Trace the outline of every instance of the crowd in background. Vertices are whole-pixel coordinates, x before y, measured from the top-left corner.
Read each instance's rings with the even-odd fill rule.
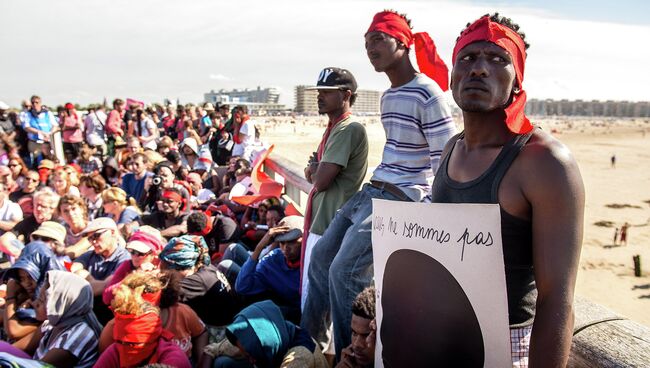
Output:
[[[5,261],[2,269],[0,367],[5,361],[18,366],[92,367],[189,366],[331,366],[307,332],[300,328],[300,259],[304,220],[298,211],[281,198],[260,193],[252,175],[256,160],[267,147],[260,140],[256,122],[249,117],[246,106],[180,105],[145,105],[116,99],[110,109],[98,104],[81,113],[70,102],[53,110],[43,105],[40,96],[31,96],[18,112],[0,101],[0,247]],[[346,353],[370,364],[374,358],[374,343],[369,326],[374,317],[374,291],[362,292],[352,308],[356,320],[366,331],[355,338]],[[238,202],[243,195],[254,200]]]

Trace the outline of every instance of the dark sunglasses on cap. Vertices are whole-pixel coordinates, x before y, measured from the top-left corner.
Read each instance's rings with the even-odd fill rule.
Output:
[[[54,241],[54,239],[40,236],[36,235],[32,235],[32,240],[37,241],[41,241],[45,242]]]
[[[136,256],[143,257],[148,255],[152,252],[149,252],[143,253],[134,249],[128,249],[128,251],[131,255]]]
[[[87,237],[88,241],[92,243],[93,242],[98,240],[107,230],[102,230],[104,231],[97,231]]]

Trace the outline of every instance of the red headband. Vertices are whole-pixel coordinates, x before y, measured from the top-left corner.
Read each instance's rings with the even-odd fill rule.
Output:
[[[444,62],[437,53],[436,47],[434,42],[426,32],[422,32],[413,34],[406,20],[400,15],[390,11],[384,11],[375,15],[371,24],[366,33],[377,31],[384,33],[400,41],[408,48],[414,43],[417,62],[421,72],[435,81],[443,91],[447,91],[449,86],[448,69]]]
[[[516,80],[520,89],[518,93],[513,92],[512,103],[505,109],[506,117],[506,123],[510,131],[519,134],[527,133],[534,128],[525,114],[526,94],[523,88],[524,69],[526,56],[525,49],[525,44],[523,40],[515,31],[496,22],[492,22],[488,16],[484,16],[476,21],[462,32],[453,50],[452,63],[455,64],[457,53],[466,46],[472,43],[480,41],[487,41],[495,44],[503,48],[510,54],[515,70],[516,76]]]
[[[126,342],[135,343],[150,343],[158,340],[163,330],[162,321],[157,313],[150,312],[139,316],[131,315],[115,314],[115,320],[113,332],[114,339]]]
[[[166,199],[170,199],[174,201],[182,204],[183,202],[183,196],[173,191],[169,191],[169,190],[163,192],[162,197]]]

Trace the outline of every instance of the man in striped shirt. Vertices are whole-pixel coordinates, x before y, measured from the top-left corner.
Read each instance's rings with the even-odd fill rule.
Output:
[[[371,224],[372,198],[403,201],[426,201],[443,147],[455,131],[450,109],[442,93],[448,86],[447,68],[437,55],[433,42],[426,33],[412,34],[409,19],[393,11],[385,11],[375,15],[372,23],[365,36],[365,45],[369,59],[376,71],[386,73],[392,85],[383,95],[381,101],[381,119],[387,136],[381,164],[376,168],[370,182],[338,211],[334,219],[314,248],[308,273],[310,287],[302,318],[302,324],[323,347],[328,347],[330,320],[334,329],[334,344],[338,358],[342,349],[350,344],[351,332],[350,328],[351,314],[350,308],[356,295],[372,282],[373,272],[372,263]],[[409,59],[409,49],[414,43],[419,67],[426,75],[416,71]]]

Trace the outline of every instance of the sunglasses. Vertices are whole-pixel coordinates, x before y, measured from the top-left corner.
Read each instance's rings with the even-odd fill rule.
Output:
[[[148,255],[152,252],[149,252],[143,253],[133,249],[128,249],[128,252],[133,256],[143,257]]]
[[[92,243],[93,242],[97,241],[106,231],[106,230],[102,231],[99,231],[92,234],[87,237],[88,241]]]
[[[46,242],[53,241],[53,239],[36,235],[32,235],[32,239],[35,241],[41,241]]]

